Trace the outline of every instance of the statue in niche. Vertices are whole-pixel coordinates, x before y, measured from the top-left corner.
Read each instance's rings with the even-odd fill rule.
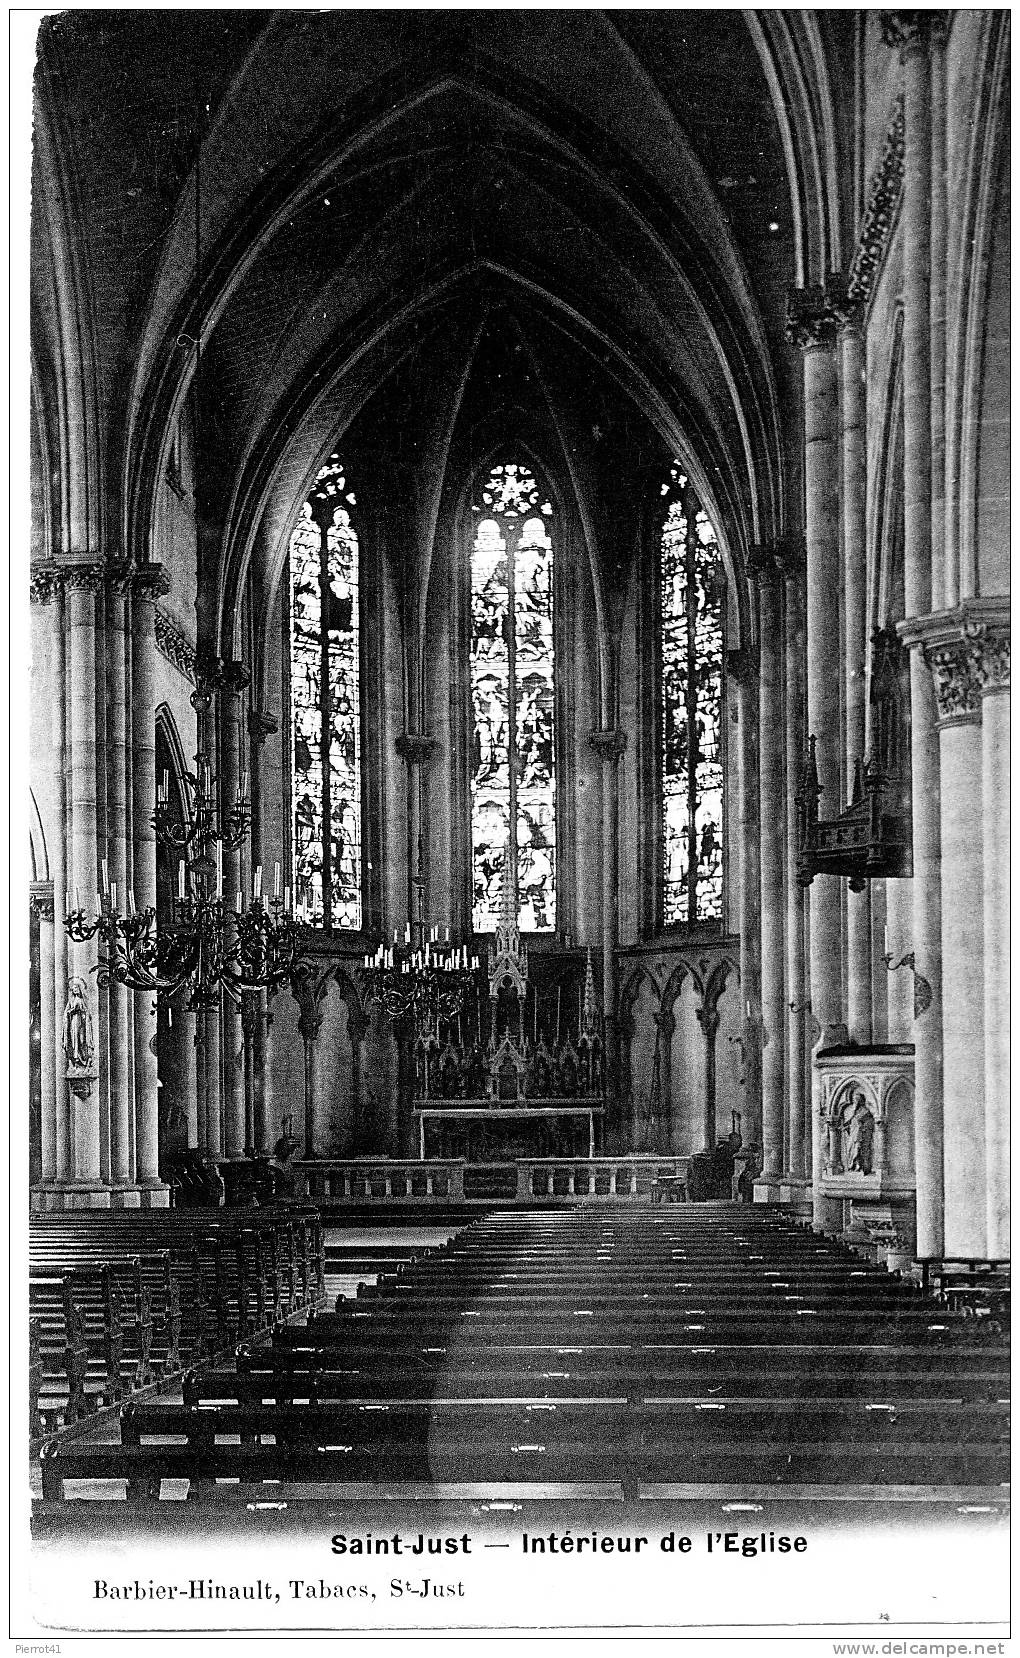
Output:
[[[62,1044],[69,1072],[85,1073],[91,1070],[95,1050],[93,1024],[88,1002],[86,981],[78,976],[69,980],[67,1001],[64,1010],[62,1028]]]
[[[842,1110],[841,1119],[845,1143],[843,1162],[845,1171],[866,1174],[872,1173],[872,1151],[874,1131],[874,1119],[866,1104],[864,1093],[859,1090],[852,1090]]]

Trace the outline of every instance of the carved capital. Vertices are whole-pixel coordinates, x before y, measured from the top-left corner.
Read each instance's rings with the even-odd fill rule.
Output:
[[[97,593],[102,589],[107,575],[107,567],[100,562],[82,562],[60,566],[59,579],[65,591],[71,593]]]
[[[54,894],[52,881],[33,881],[30,886],[30,907],[40,918],[52,922],[54,918]]]
[[[222,680],[222,688],[229,696],[239,696],[247,689],[251,682],[251,673],[242,661],[228,661],[223,663]]]
[[[938,613],[899,624],[898,633],[909,646],[920,647],[933,677],[940,726],[978,721],[983,696],[1009,690],[1010,672],[1010,621],[1008,597],[967,600],[952,611]]]
[[[395,747],[398,754],[408,767],[427,767],[430,763],[439,747],[437,739],[423,734],[406,732],[398,735],[395,740]]]
[[[754,682],[756,667],[756,659],[753,651],[745,647],[726,651],[726,676],[739,686],[750,686]]]
[[[624,731],[616,729],[596,729],[591,732],[589,738],[590,745],[604,762],[617,763],[623,755],[627,746],[627,735]]]
[[[202,645],[196,650],[194,673],[195,689],[190,698],[193,707],[198,711],[208,711],[213,699],[223,684],[224,666],[223,660],[213,652],[209,645]]]
[[[268,736],[276,734],[279,730],[279,721],[275,715],[263,708],[258,710],[250,708],[248,718],[248,726],[249,734],[257,744],[261,748]]]
[[[803,350],[833,348],[841,331],[857,321],[858,307],[849,295],[845,278],[833,274],[821,285],[792,288],[788,294],[786,336],[790,343]]]
[[[748,573],[760,589],[770,589],[778,587],[782,573],[782,564],[778,548],[770,545],[754,544],[748,550],[747,565]]]
[[[904,165],[904,105],[902,93],[894,104],[879,164],[872,177],[856,248],[851,262],[848,283],[849,297],[866,305],[870,302],[890,243],[902,192]]]
[[[880,12],[881,39],[884,45],[898,52],[903,61],[914,52],[927,51],[933,40],[945,38],[947,19],[945,12],[929,10],[891,10]]]
[[[157,648],[167,661],[191,682],[195,682],[195,651],[184,633],[162,607],[157,604],[154,617],[155,639]]]
[[[135,566],[131,573],[131,586],[134,599],[154,603],[157,599],[170,591],[171,583],[168,574],[160,564],[148,563]]]
[[[977,720],[980,709],[981,686],[974,670],[972,649],[968,642],[959,639],[950,643],[927,647],[923,653],[933,677],[940,726]]]
[[[972,638],[974,672],[979,684],[982,696],[1010,689],[1010,633],[995,632],[983,626],[979,636]]]
[[[31,567],[30,596],[32,604],[49,604],[58,597],[61,590],[61,577],[60,568],[54,562],[34,562]]]

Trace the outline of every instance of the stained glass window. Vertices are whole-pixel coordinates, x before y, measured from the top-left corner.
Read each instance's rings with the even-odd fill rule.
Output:
[[[662,747],[662,798],[664,921],[667,926],[722,918],[723,775],[722,752],[723,572],[715,531],[678,462],[661,490],[666,509],[659,549]]]
[[[358,930],[362,923],[362,852],[359,609],[359,542],[349,509],[357,505],[337,454],[319,472],[289,542],[291,771],[292,775],[292,877],[297,913],[311,925]]]
[[[471,613],[471,686],[473,725],[471,775],[473,924],[476,931],[494,931],[499,919],[507,845],[517,864],[520,928],[526,931],[553,931],[556,921],[555,755],[552,508],[529,469],[519,464],[494,466],[473,504],[474,535],[470,563]]]

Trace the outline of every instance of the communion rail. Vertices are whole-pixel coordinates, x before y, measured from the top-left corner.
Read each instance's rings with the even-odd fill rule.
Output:
[[[507,1160],[506,1164],[473,1164],[460,1160],[402,1160],[359,1158],[318,1159],[296,1164],[296,1197],[316,1204],[431,1203],[438,1205],[491,1202],[491,1191],[478,1195],[486,1174],[502,1171],[512,1180],[505,1193],[508,1201],[531,1203],[574,1201],[585,1199],[648,1201],[684,1188],[688,1158],[637,1152],[631,1155],[562,1158],[556,1157]]]

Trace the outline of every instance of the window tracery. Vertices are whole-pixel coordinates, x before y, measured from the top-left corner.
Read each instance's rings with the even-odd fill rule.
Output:
[[[470,556],[472,753],[470,771],[472,867],[472,918],[475,931],[493,931],[498,924],[507,844],[516,863],[520,927],[526,931],[552,931],[556,924],[556,858],[555,659],[553,628],[553,509],[530,470],[517,462],[493,466],[472,505],[474,533]]]
[[[338,455],[333,454],[318,474],[289,543],[290,718],[292,801],[292,876],[297,914],[310,925],[359,931],[362,925],[362,809],[359,578],[359,538],[349,509],[357,505]]]
[[[723,919],[723,755],[722,751],[723,571],[716,534],[679,462],[675,462],[661,491],[665,506],[659,549],[663,921],[667,927]]]

